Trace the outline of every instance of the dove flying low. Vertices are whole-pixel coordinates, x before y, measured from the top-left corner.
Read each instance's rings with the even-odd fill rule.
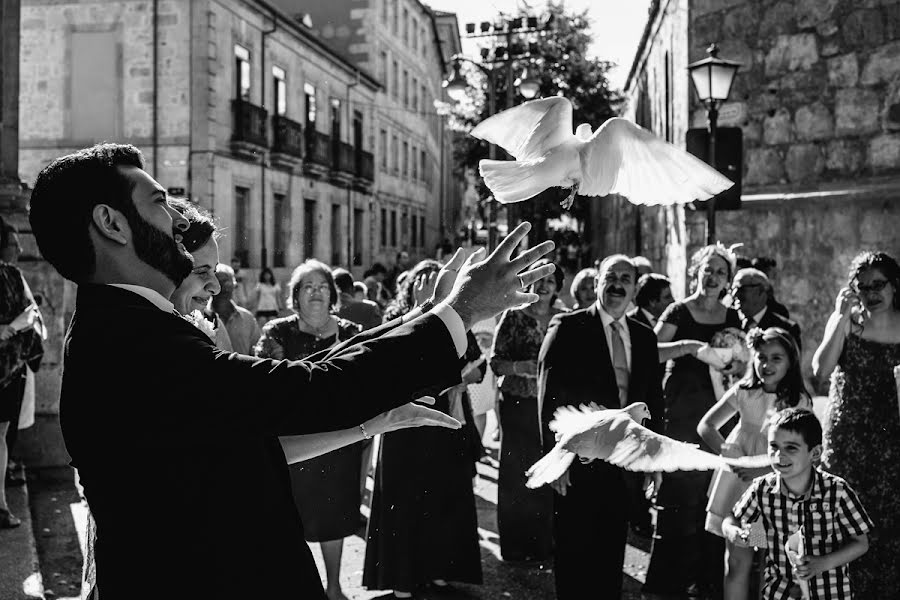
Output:
[[[532,489],[554,481],[566,472],[576,455],[584,461],[600,459],[630,471],[651,472],[693,471],[735,467],[754,468],[769,466],[769,458],[765,455],[736,458],[725,458],[702,450],[694,445],[678,441],[656,433],[640,424],[642,420],[651,418],[646,403],[639,402],[620,409],[606,409],[584,406],[579,407],[563,406],[556,410],[550,429],[556,433],[558,442],[552,450],[529,469],[527,486]]]
[[[573,132],[573,107],[568,99],[560,96],[526,102],[488,118],[474,128],[470,135],[503,147],[516,160],[512,161],[480,160],[479,171],[495,198],[503,204],[526,200],[551,187],[571,188],[571,194],[561,203],[566,209],[571,206],[576,193],[587,196],[605,196],[613,193],[623,195],[636,205],[672,205],[707,199],[730,188],[733,183],[705,163],[626,119],[610,118],[593,133],[589,124],[582,124]]]

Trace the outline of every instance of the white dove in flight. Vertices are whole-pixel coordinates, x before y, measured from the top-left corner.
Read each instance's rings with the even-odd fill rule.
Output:
[[[731,187],[734,183],[694,156],[658,138],[650,132],[623,118],[611,118],[592,133],[590,124],[581,124],[573,133],[573,109],[570,101],[562,96],[526,102],[490,117],[472,129],[471,136],[502,146],[516,161],[480,160],[479,171],[488,187],[500,203],[511,203],[526,200],[551,187],[571,188],[571,194],[561,203],[564,208],[570,208],[575,195],[604,196],[613,193],[623,195],[636,205],[672,205],[707,199]]]
[[[654,432],[639,423],[651,417],[647,404],[639,402],[620,409],[607,409],[585,406],[564,406],[557,409],[549,428],[557,434],[557,445],[527,471],[529,488],[536,488],[556,480],[566,472],[577,454],[585,463],[597,458],[631,471],[646,472],[660,472],[708,470],[733,467],[752,468],[768,467],[770,463],[766,455],[735,458],[726,458],[701,450],[697,446],[672,439]]]

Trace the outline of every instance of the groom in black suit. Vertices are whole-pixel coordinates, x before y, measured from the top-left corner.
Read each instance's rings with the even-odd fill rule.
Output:
[[[65,277],[78,284],[76,306],[65,341],[61,405],[62,432],[96,522],[96,581],[103,598],[326,598],[292,498],[285,456],[276,436],[345,430],[415,398],[421,390],[459,382],[458,358],[466,349],[465,331],[473,323],[537,297],[519,289],[553,271],[552,267],[527,271],[528,265],[551,249],[553,244],[540,245],[511,260],[509,255],[530,227],[519,227],[482,263],[452,261],[439,276],[429,315],[417,310],[405,322],[386,325],[330,351],[321,361],[279,361],[258,359],[217,350],[200,330],[177,314],[168,298],[194,265],[179,239],[188,222],[168,204],[165,190],[143,170],[143,156],[131,145],[103,144],[57,159],[39,174],[32,194],[30,221],[42,255]],[[360,393],[360,382],[375,380],[405,364],[404,372],[384,394]]]
[[[550,324],[539,355],[539,402],[545,451],[554,446],[554,435],[547,427],[558,406],[596,403],[612,409],[635,402],[646,402],[653,418],[650,427],[660,432],[663,419],[663,405],[661,393],[661,368],[658,357],[656,336],[649,327],[624,314],[634,294],[637,272],[634,264],[625,255],[612,255],[599,264],[596,285],[599,300],[589,308],[556,316]],[[583,464],[576,460],[562,478],[554,483],[554,523],[556,592],[558,600],[593,598],[611,600],[621,596],[628,517],[629,492],[627,479],[634,475],[602,461]]]

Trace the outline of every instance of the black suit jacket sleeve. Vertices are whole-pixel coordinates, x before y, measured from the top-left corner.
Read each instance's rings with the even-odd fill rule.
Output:
[[[557,408],[561,406],[578,404],[576,387],[579,380],[571,370],[567,354],[573,350],[569,347],[573,341],[568,334],[570,328],[563,325],[561,315],[556,315],[550,322],[539,353],[538,362],[538,406],[544,450],[549,451],[555,444],[554,434],[549,430],[549,425]]]
[[[449,331],[437,316],[429,316],[408,324],[398,325],[383,333],[336,349],[320,360],[272,361],[217,351],[199,340],[184,343],[190,350],[189,364],[207,367],[217,389],[210,396],[209,409],[217,408],[221,418],[234,424],[248,425],[267,433],[291,435],[348,428],[413,399],[420,391],[459,377],[458,360]],[[391,373],[401,373],[392,379],[390,390],[383,393],[373,393],[370,386]]]

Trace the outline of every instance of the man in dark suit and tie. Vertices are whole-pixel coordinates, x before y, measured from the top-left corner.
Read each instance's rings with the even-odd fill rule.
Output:
[[[597,403],[609,408],[625,406],[634,402],[646,402],[653,418],[650,428],[660,431],[664,419],[661,387],[662,371],[658,356],[656,335],[646,325],[624,315],[634,293],[638,272],[628,256],[612,255],[599,264],[596,285],[598,300],[589,309],[555,316],[550,324],[539,355],[539,402],[545,451],[554,446],[554,434],[547,428],[558,406]],[[559,600],[593,598],[606,600],[619,598],[622,590],[624,553],[627,533],[629,495],[625,471],[599,460],[585,465],[576,460],[564,476],[554,484],[554,523],[556,592]]]
[[[657,321],[664,311],[674,300],[671,291],[671,283],[669,279],[661,274],[651,273],[641,275],[638,281],[634,300],[635,308],[627,315],[654,329]]]
[[[466,349],[465,331],[474,323],[510,307],[537,300],[521,289],[552,271],[552,267],[528,270],[528,266],[553,246],[542,244],[512,260],[509,255],[530,227],[519,227],[482,263],[455,259],[440,273],[428,314],[416,310],[403,321],[385,325],[333,349],[319,361],[269,361],[217,350],[203,332],[175,312],[168,298],[194,265],[180,241],[188,221],[168,203],[165,189],[143,170],[143,157],[133,145],[101,144],[55,160],[39,174],[31,197],[30,220],[40,251],[61,275],[78,284],[76,307],[66,336],[61,401],[61,422],[64,439],[96,521],[96,581],[103,598],[326,598],[292,498],[285,456],[277,437],[354,428],[380,413],[409,402],[426,389],[459,383],[458,358]],[[403,376],[392,379],[392,388],[381,394],[360,393],[360,382],[376,380],[404,365]],[[369,436],[360,425],[359,440]]]
[[[765,329],[769,327],[779,327],[791,334],[800,349],[801,347],[801,332],[797,323],[776,313],[767,305],[769,284],[768,277],[760,270],[753,268],[745,268],[738,271],[735,275],[732,286],[732,294],[737,301],[737,306],[742,322],[742,328],[745,332],[755,327]]]

